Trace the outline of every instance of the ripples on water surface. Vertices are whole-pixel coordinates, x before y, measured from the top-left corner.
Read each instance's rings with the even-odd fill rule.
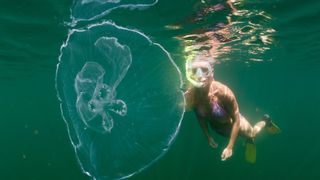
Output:
[[[160,65],[154,68],[156,73],[149,77],[157,77],[164,85],[169,76],[179,77],[173,65],[169,64],[171,58],[182,73],[182,78],[185,84],[185,63],[188,59],[199,58],[207,58],[214,63],[216,77],[230,86],[237,94],[241,111],[254,121],[264,113],[270,113],[284,132],[274,138],[263,134],[257,141],[258,155],[256,165],[244,163],[242,141],[238,141],[232,160],[225,162],[220,162],[219,158],[225,139],[217,137],[221,147],[214,151],[208,147],[193,113],[185,113],[176,141],[167,149],[168,153],[140,174],[133,176],[132,179],[244,179],[318,179],[319,159],[318,152],[320,148],[318,130],[320,92],[319,77],[320,65],[319,54],[320,46],[319,1],[294,1],[274,0],[270,1],[248,0],[235,1],[232,6],[224,1],[202,0],[178,0],[173,2],[168,0],[150,1],[98,1],[89,0],[83,1],[38,1],[16,2],[4,0],[0,3],[0,67],[1,89],[0,104],[2,108],[1,119],[1,131],[3,147],[0,151],[0,178],[5,179],[88,179],[86,175],[82,174],[69,140],[61,115],[55,89],[55,73],[61,46],[68,39],[68,31],[74,29],[84,29],[88,26],[110,20],[117,25],[145,35],[147,40],[139,42],[151,42],[158,43],[160,49],[140,54],[141,60],[150,62],[146,66],[151,67],[157,58],[167,59],[166,69],[163,73]],[[160,105],[158,109],[148,113],[152,116],[162,117],[161,110],[171,110]],[[123,100],[123,91],[120,86],[116,98]],[[170,81],[170,86],[179,87],[178,79]],[[169,105],[182,100],[170,99]],[[151,93],[147,97],[161,97]],[[160,96],[175,97],[164,93]],[[154,99],[153,103],[157,105],[159,100]],[[122,88],[131,84],[127,81]],[[132,4],[142,4],[134,8]],[[88,9],[79,9],[82,5]],[[115,8],[117,3],[122,8]],[[139,50],[132,48],[133,53]],[[161,54],[155,58],[153,54]],[[77,72],[81,72],[80,64]]]

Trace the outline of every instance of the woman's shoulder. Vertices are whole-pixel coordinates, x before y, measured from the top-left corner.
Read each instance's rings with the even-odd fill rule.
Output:
[[[217,81],[212,81],[210,87],[211,90],[225,90],[223,89],[228,88],[226,85],[221,82]]]

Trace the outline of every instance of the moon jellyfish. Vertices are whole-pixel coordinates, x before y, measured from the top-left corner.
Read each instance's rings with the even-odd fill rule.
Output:
[[[146,8],[155,4],[159,1],[157,0],[75,0],[73,5],[72,12],[72,19],[77,22],[77,21],[86,20],[92,20],[100,17],[109,13],[113,10],[119,8],[127,8],[134,9],[136,8],[141,9]]]
[[[123,179],[141,171],[157,160],[167,151],[177,135],[184,112],[184,98],[181,90],[181,74],[167,52],[158,44],[151,42],[149,38],[137,31],[120,27],[108,22],[104,22],[81,29],[71,31],[66,42],[62,47],[56,74],[56,86],[64,119],[67,125],[70,138],[76,154],[77,159],[83,172],[96,179]]]

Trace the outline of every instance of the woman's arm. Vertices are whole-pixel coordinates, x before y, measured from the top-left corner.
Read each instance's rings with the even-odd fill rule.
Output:
[[[200,125],[204,133],[208,140],[208,144],[213,148],[217,148],[218,146],[218,145],[215,141],[213,137],[209,134],[208,125],[205,119],[201,117],[197,116],[199,117],[197,118]]]
[[[184,92],[184,96],[186,101],[185,104],[186,102],[185,106],[186,110],[188,110],[192,109],[192,108],[194,105],[194,93],[192,88],[190,87]]]
[[[238,104],[236,100],[235,96],[231,90],[229,89],[230,88],[224,87],[228,89],[225,90],[226,94],[226,103],[230,105],[230,114],[232,121],[232,128],[228,144],[226,148],[224,150],[221,156],[221,160],[225,160],[232,156],[233,149],[236,139],[238,136],[239,129],[240,123],[240,116]]]

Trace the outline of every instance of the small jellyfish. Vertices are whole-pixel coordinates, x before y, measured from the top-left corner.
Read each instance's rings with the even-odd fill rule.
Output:
[[[93,20],[110,13],[111,11],[119,8],[136,9],[142,9],[147,8],[154,5],[159,1],[157,0],[74,0],[72,11],[72,15],[71,17],[75,23],[79,21],[86,21]]]
[[[184,96],[181,90],[182,78],[180,71],[174,63],[169,54],[162,46],[153,42],[141,32],[117,26],[109,22],[91,25],[85,29],[76,29],[71,31],[66,42],[62,47],[56,74],[56,87],[61,105],[62,114],[67,126],[71,142],[75,150],[78,161],[83,172],[95,179],[122,179],[136,174],[149,166],[167,152],[178,132],[184,112]]]
[[[82,4],[95,3],[101,3],[99,4],[108,3],[118,3],[121,1],[119,0],[80,0],[81,5]]]

